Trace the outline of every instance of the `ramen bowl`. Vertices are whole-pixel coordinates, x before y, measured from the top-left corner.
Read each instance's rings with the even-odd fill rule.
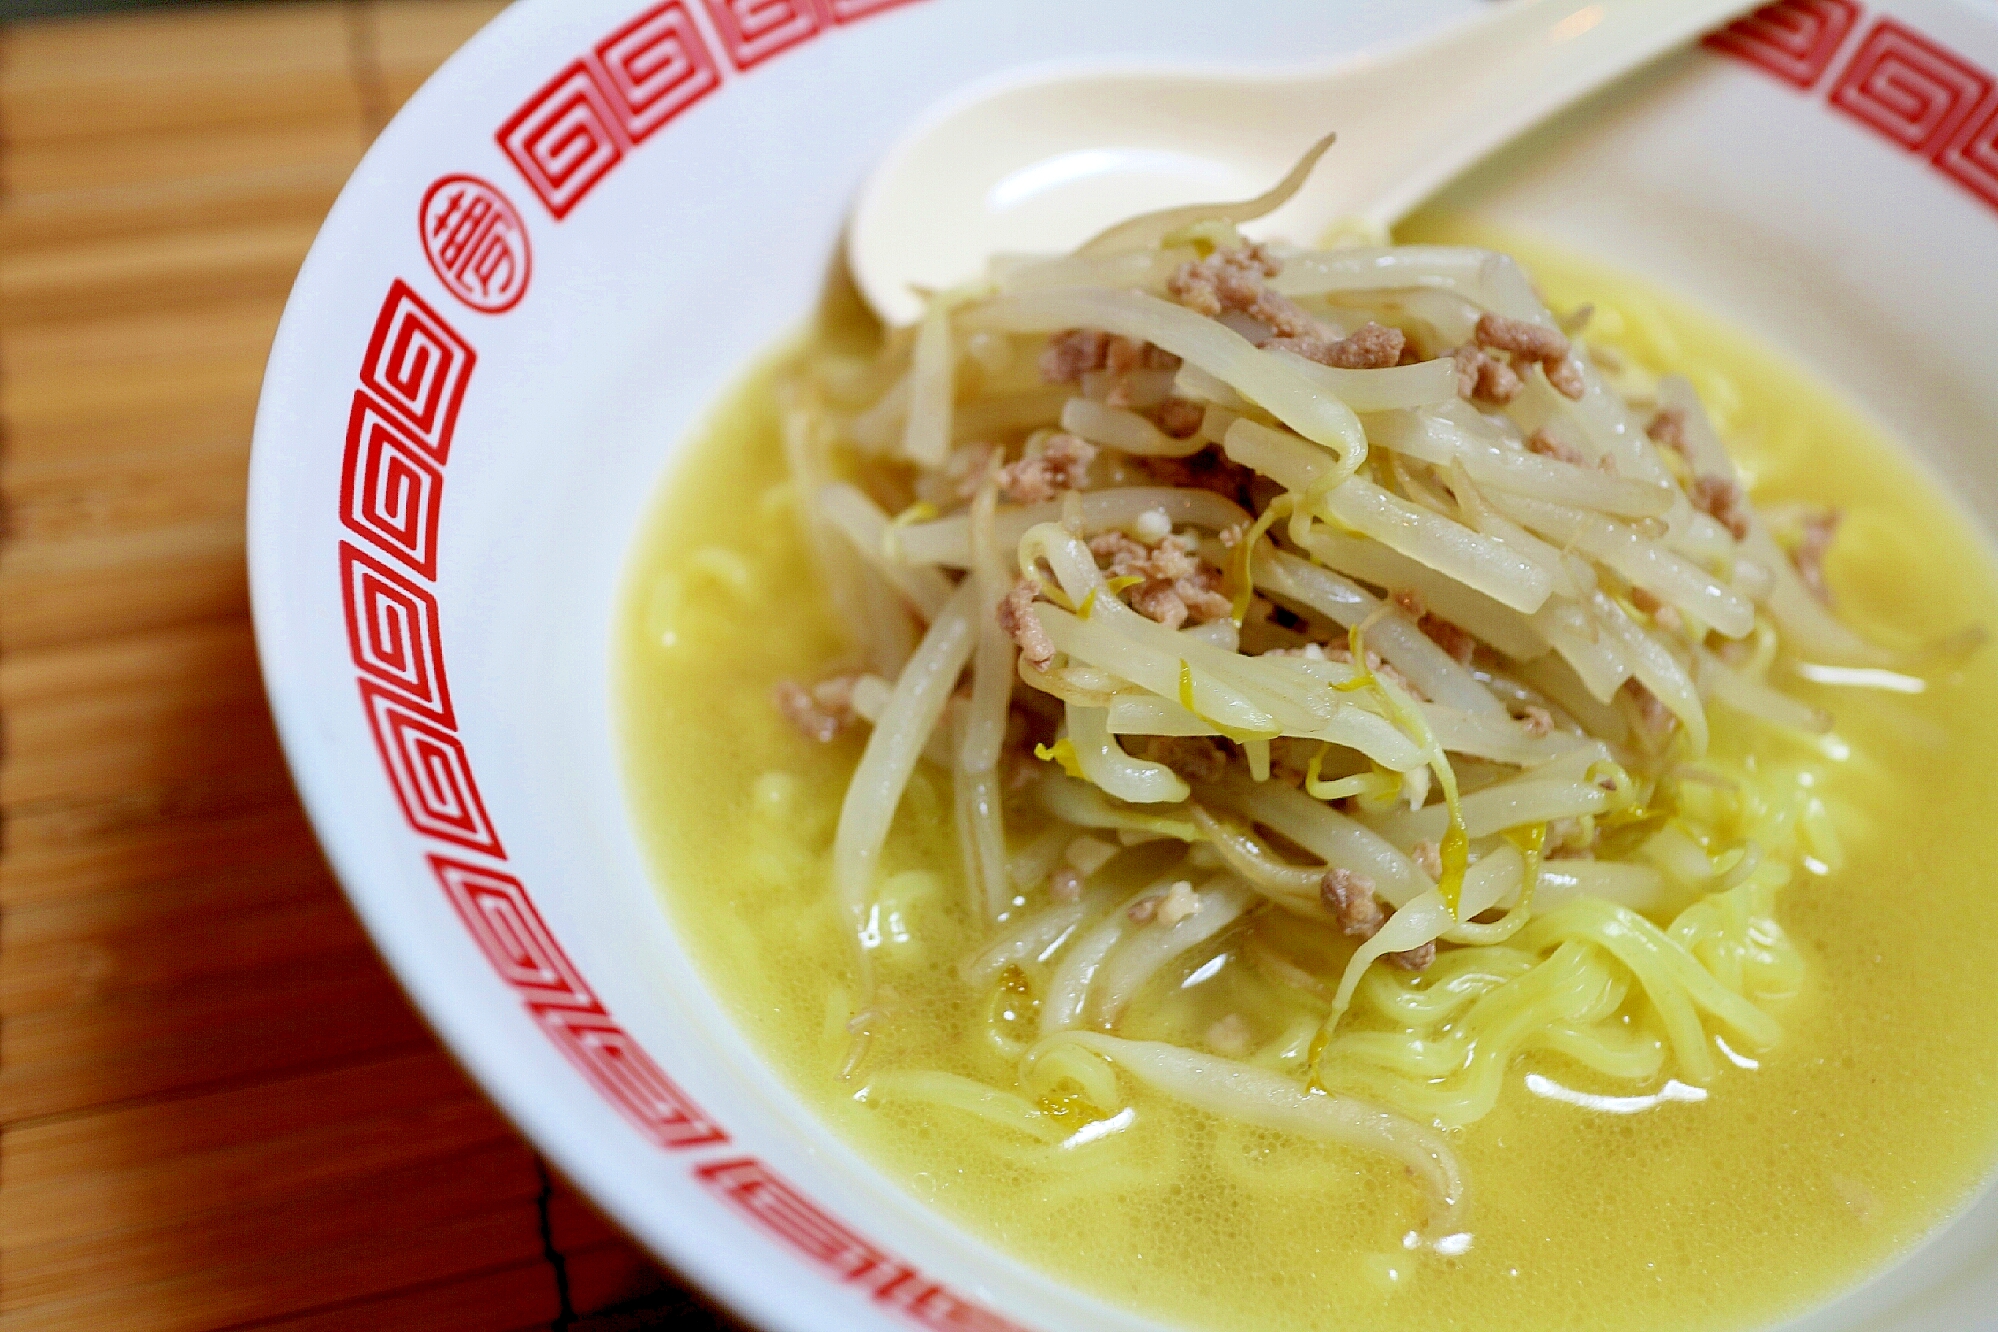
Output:
[[[674,932],[627,807],[611,656],[625,561],[653,497],[704,411],[757,354],[805,318],[822,288],[859,181],[905,125],[935,100],[1027,64],[1110,60],[1267,67],[1332,60],[1475,12],[1459,0],[1394,0],[1336,5],[931,0],[521,0],[451,59],[385,131],[336,204],[298,279],[273,349],[257,424],[248,519],[255,613],[268,689],[300,791],[338,875],[387,959],[446,1043],[543,1152],[630,1234],[754,1325],[771,1329],[1144,1329],[1158,1324],[1061,1285],[936,1217],[819,1124],[739,1034]],[[1885,425],[1974,514],[1998,513],[1997,420],[1987,366],[1998,328],[1998,10],[1949,0],[1784,0],[1575,109],[1452,187],[1447,207],[1609,262],[1715,311],[1801,360]],[[1998,1296],[1998,1205],[1985,1198],[1884,1274],[1791,1324],[1812,1330],[1977,1327]]]

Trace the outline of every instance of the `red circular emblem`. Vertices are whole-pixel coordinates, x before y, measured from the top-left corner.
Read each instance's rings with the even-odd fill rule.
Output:
[[[523,296],[530,278],[531,256],[527,231],[515,207],[496,187],[472,175],[456,174],[440,177],[425,193],[418,217],[423,248],[435,274],[457,297],[476,310],[497,314],[511,309]]]

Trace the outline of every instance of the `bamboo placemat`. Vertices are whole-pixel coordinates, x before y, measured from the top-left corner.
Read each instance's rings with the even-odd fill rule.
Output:
[[[285,773],[255,670],[244,575],[244,483],[258,379],[286,290],[322,216],[373,133],[437,63],[502,5],[495,0],[347,0],[18,23],[0,33],[0,744],[0,1329],[214,1332],[220,1329],[614,1329],[719,1325],[546,1170],[434,1041],[383,969],[324,867]]]

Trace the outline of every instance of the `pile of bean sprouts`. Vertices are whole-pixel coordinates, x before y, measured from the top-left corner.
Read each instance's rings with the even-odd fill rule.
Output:
[[[1779,657],[1876,665],[1883,657],[1832,615],[1796,534],[1757,510],[1689,383],[1646,380],[1589,345],[1584,313],[1558,317],[1505,254],[1441,246],[1252,247],[1237,229],[1258,207],[1213,207],[1135,219],[1068,256],[995,259],[981,280],[932,297],[918,326],[888,336],[877,356],[808,355],[784,386],[785,441],[817,564],[866,664],[827,695],[871,728],[842,805],[831,867],[860,978],[847,1072],[875,1095],[986,1117],[1047,1148],[1124,1107],[1131,1083],[1230,1119],[1397,1157],[1427,1192],[1429,1243],[1465,1234],[1466,1185],[1448,1134],[1489,1111],[1516,1054],[1551,1050],[1634,1087],[1717,1077],[1716,1050],[1767,1048],[1802,964],[1774,918],[1774,898],[1800,864],[1835,866],[1838,840],[1804,768],[1733,763],[1708,752],[1716,708],[1736,732],[1824,733],[1831,720],[1772,684]],[[925,762],[949,776],[966,901],[985,938],[959,968],[965,986],[1012,995],[1013,1085],[873,1065],[869,1044],[896,1021],[874,968],[881,851],[907,784]],[[1264,1009],[1178,1029],[1142,1020],[1150,994],[1224,955],[1267,983]],[[1105,561],[1170,547],[1228,611],[1176,617]],[[1258,287],[1215,310],[1194,289],[1228,263]],[[1399,335],[1394,364],[1336,364],[1367,330]]]

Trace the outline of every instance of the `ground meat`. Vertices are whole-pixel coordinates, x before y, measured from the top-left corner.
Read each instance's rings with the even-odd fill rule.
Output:
[[[1529,452],[1576,466],[1587,466],[1587,460],[1579,450],[1553,437],[1544,430],[1535,430],[1526,441],[1526,447]]]
[[[1678,610],[1643,587],[1633,586],[1630,591],[1631,605],[1641,613],[1649,615],[1657,626],[1671,632],[1676,632],[1683,627],[1683,620]]]
[[[1107,370],[1119,375],[1140,368],[1174,369],[1179,365],[1179,358],[1147,343],[1089,328],[1075,328],[1051,334],[1040,359],[1039,367],[1042,379],[1049,383],[1076,383],[1088,372]]]
[[[1550,382],[1559,392],[1572,399],[1580,399],[1585,389],[1579,368],[1570,358],[1570,345],[1567,337],[1558,330],[1487,312],[1477,321],[1472,338],[1478,347],[1505,352],[1521,359],[1540,363]]]
[[[1750,531],[1751,512],[1741,487],[1731,478],[1715,475],[1703,475],[1695,478],[1688,493],[1693,506],[1720,521],[1737,541],[1745,539]]]
[[[1151,547],[1123,533],[1111,531],[1090,539],[1089,548],[1112,578],[1135,577],[1145,580],[1131,591],[1131,607],[1174,630],[1188,622],[1203,623],[1232,615],[1232,601],[1221,592],[1222,572],[1194,554],[1194,544],[1189,538],[1168,535]]]
[[[1045,670],[1055,655],[1055,646],[1032,609],[1039,589],[1033,582],[1020,577],[999,604],[997,614],[1000,626],[1018,646],[1023,657],[1036,669]]]
[[[1805,518],[1801,539],[1789,556],[1807,589],[1822,603],[1829,606],[1833,601],[1823,573],[1823,562],[1835,537],[1842,518],[1841,512],[1835,509],[1825,509]]]
[[[1626,681],[1622,687],[1634,703],[1644,730],[1654,737],[1661,738],[1669,734],[1677,720],[1659,698],[1647,687],[1635,678]]]
[[[1023,458],[999,469],[999,486],[1004,497],[1013,503],[1030,504],[1049,501],[1062,491],[1080,489],[1097,451],[1094,445],[1073,435],[1058,433],[1047,438],[1040,456]]]
[[[1549,383],[1555,390],[1571,400],[1580,400],[1586,392],[1586,383],[1578,363],[1573,358],[1563,358],[1562,360],[1544,365]]]
[[[1479,317],[1473,333],[1475,343],[1482,347],[1519,355],[1541,362],[1567,355],[1569,350],[1568,338],[1557,330],[1534,323],[1487,312]]]
[[[1221,591],[1222,579],[1220,571],[1208,565],[1196,576],[1171,584],[1149,583],[1131,591],[1132,608],[1169,628],[1178,629],[1189,621],[1199,624],[1226,618],[1232,614],[1232,600]]]
[[[1152,418],[1162,432],[1175,439],[1183,439],[1191,436],[1197,431],[1205,417],[1205,409],[1201,404],[1187,399],[1171,397],[1159,405],[1152,414]]]
[[[1423,615],[1418,622],[1418,628],[1440,648],[1460,664],[1467,667],[1473,663],[1478,643],[1475,637],[1450,621],[1432,613]]]
[[[1181,777],[1192,783],[1212,783],[1225,775],[1229,761],[1229,753],[1219,741],[1205,737],[1154,736],[1137,738],[1129,750],[1134,756],[1164,765]]]
[[[821,743],[829,743],[839,734],[857,723],[859,718],[853,708],[852,697],[858,675],[846,674],[829,677],[808,688],[792,681],[781,681],[775,688],[774,702],[780,713],[804,735]]]
[[[1167,534],[1155,544],[1149,544],[1114,529],[1092,538],[1087,542],[1091,552],[1112,578],[1135,576],[1147,580],[1172,581],[1195,574],[1200,562],[1191,539]]]
[[[1519,719],[1529,734],[1538,737],[1549,735],[1553,728],[1553,719],[1551,713],[1545,708],[1534,705],[1527,705],[1522,709]]]
[[[1245,509],[1254,509],[1253,487],[1257,474],[1252,470],[1234,462],[1218,449],[1209,447],[1183,458],[1140,456],[1132,460],[1158,484],[1169,487],[1205,489],[1224,496]]]
[[[1328,344],[1335,340],[1326,337],[1326,329],[1289,298],[1268,289],[1265,279],[1279,273],[1281,265],[1260,243],[1217,251],[1205,259],[1182,264],[1167,281],[1167,291],[1181,305],[1212,318],[1228,312],[1243,312],[1269,328],[1276,339],[1316,340]]]
[[[1121,376],[1146,365],[1148,344],[1119,335],[1111,335],[1106,342],[1102,368],[1113,375]]]
[[[1467,343],[1452,353],[1457,365],[1459,395],[1469,400],[1489,402],[1498,405],[1510,403],[1524,388],[1523,382],[1508,361]]]
[[[1281,264],[1262,244],[1217,250],[1205,259],[1184,263],[1168,278],[1167,291],[1179,303],[1211,318],[1229,310],[1247,311],[1266,290],[1265,280],[1281,272]]]
[[[1335,916],[1343,932],[1352,937],[1368,939],[1378,932],[1388,917],[1376,896],[1374,883],[1370,876],[1334,866],[1323,877],[1320,884],[1320,899]]]
[[[1401,330],[1370,321],[1334,345],[1334,358],[1327,363],[1336,367],[1359,369],[1386,368],[1399,364],[1408,341]]]
[[[1437,945],[1433,940],[1413,949],[1384,955],[1384,960],[1397,968],[1412,972],[1420,972],[1432,964],[1437,954]]]
[[[1377,369],[1398,365],[1407,340],[1400,330],[1370,321],[1345,338],[1331,339],[1319,335],[1274,338],[1264,344],[1264,349],[1283,349],[1327,366],[1349,369]]]
[[[1084,374],[1101,368],[1107,358],[1106,342],[1109,336],[1100,330],[1077,328],[1051,334],[1039,360],[1040,375],[1046,383],[1078,383]]]
[[[1646,428],[1646,434],[1656,443],[1675,452],[1690,462],[1690,453],[1685,434],[1685,415],[1680,409],[1659,409]]]

